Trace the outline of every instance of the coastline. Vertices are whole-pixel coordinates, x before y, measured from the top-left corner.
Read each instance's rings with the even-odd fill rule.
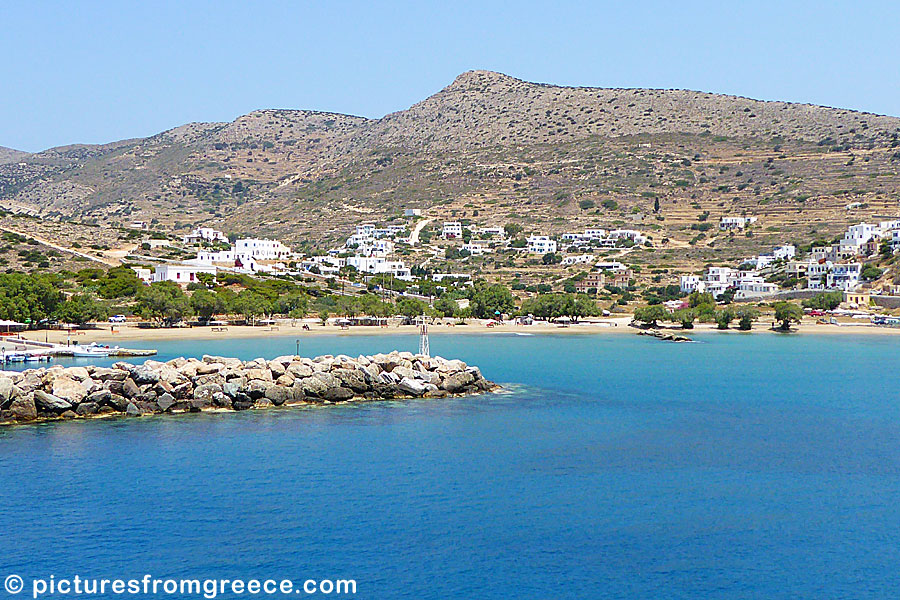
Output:
[[[255,326],[228,326],[227,330],[214,332],[208,327],[146,329],[117,325],[113,333],[109,324],[102,324],[96,329],[83,330],[71,335],[64,331],[27,331],[23,334],[26,339],[65,344],[68,340],[74,343],[100,342],[120,345],[125,342],[192,341],[271,337],[293,337],[300,338],[327,336],[348,336],[419,335],[418,326],[412,325],[383,327],[371,326],[357,326],[342,330],[339,326],[308,323],[310,330],[304,330],[299,322],[294,327],[289,323],[276,328]],[[540,321],[530,325],[505,324],[487,327],[485,321],[471,320],[465,325],[434,324],[429,326],[429,335],[488,335],[505,334],[532,335],[599,335],[636,334],[638,330],[629,326],[631,320],[631,316],[578,323],[565,327]],[[800,324],[792,326],[791,332],[806,335],[862,335],[887,336],[900,334],[900,329],[848,321],[840,324],[819,324],[811,320],[806,320]],[[687,335],[716,333],[723,334],[756,334],[760,333],[779,334],[783,332],[771,331],[771,321],[762,320],[755,323],[751,332],[739,331],[733,326],[727,330],[719,330],[713,323],[697,323],[693,329],[684,330],[672,324],[661,325],[658,329]]]

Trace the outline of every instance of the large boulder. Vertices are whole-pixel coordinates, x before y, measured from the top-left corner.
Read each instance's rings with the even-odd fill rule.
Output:
[[[172,395],[168,393],[164,393],[157,398],[157,404],[160,409],[164,412],[168,411],[176,403],[175,399]]]
[[[368,390],[370,387],[366,380],[365,372],[361,370],[349,369],[337,369],[331,372],[342,384],[343,387],[346,387],[357,393],[362,393]]]
[[[247,410],[253,407],[254,403],[252,399],[246,394],[242,392],[238,392],[233,399],[232,406],[234,410],[238,411]]]
[[[66,400],[72,404],[77,404],[87,396],[87,391],[81,383],[67,376],[61,376],[54,379],[52,385],[52,395]]]
[[[353,391],[347,388],[338,386],[338,387],[327,388],[320,396],[325,400],[334,402],[337,401],[345,401],[354,397]]]
[[[293,398],[292,388],[275,385],[266,390],[265,397],[271,401],[275,406],[280,406],[289,401]]]
[[[242,387],[242,391],[248,395],[253,399],[258,400],[264,397],[269,389],[275,386],[274,382],[257,379],[249,380],[246,385]]]
[[[63,372],[64,375],[78,381],[82,381],[89,378],[90,376],[86,367],[77,366],[66,368]]]
[[[427,391],[426,384],[413,378],[404,377],[397,386],[400,391],[413,396],[420,397]]]
[[[14,394],[15,386],[12,379],[8,377],[0,377],[0,407],[4,407],[12,401]]]
[[[450,374],[445,377],[441,383],[440,387],[450,393],[459,393],[467,386],[474,382],[474,377],[471,373],[464,371]]]
[[[92,378],[103,382],[111,380],[120,381],[124,381],[128,376],[128,372],[124,370],[98,367],[95,367],[92,372]]]
[[[273,381],[272,371],[267,368],[248,368],[243,371],[243,376],[250,380]]]
[[[94,402],[81,402],[77,407],[75,411],[76,415],[84,416],[93,415],[97,413],[99,409],[99,405]]]
[[[296,379],[294,386],[295,390],[299,389],[304,396],[318,397],[330,387],[321,379],[312,376],[306,378]]]
[[[34,391],[34,401],[37,406],[48,411],[61,412],[69,409],[72,407],[72,403],[64,399],[41,390]]]
[[[214,394],[218,393],[222,394],[222,387],[216,384],[207,384],[199,386],[194,389],[193,401],[191,403],[192,408],[197,409],[207,408],[215,405]]]
[[[18,421],[29,421],[37,418],[37,412],[35,403],[32,395],[29,394],[20,396],[14,399],[7,409],[11,416]]]
[[[299,378],[308,377],[312,375],[313,371],[311,367],[301,362],[293,362],[286,368],[286,373],[290,374],[295,378]]]
[[[128,398],[133,398],[139,395],[141,391],[139,387],[133,379],[130,377],[125,379],[122,383],[121,391],[122,395]],[[110,387],[111,390],[115,392],[114,388]]]

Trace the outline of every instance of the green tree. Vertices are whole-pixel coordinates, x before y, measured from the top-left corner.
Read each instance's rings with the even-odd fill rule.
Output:
[[[190,304],[195,314],[207,320],[216,314],[222,313],[225,309],[225,304],[223,300],[219,295],[204,289],[200,289],[193,292],[190,298]]]
[[[108,318],[108,309],[101,303],[90,293],[75,294],[58,306],[55,312],[56,318],[63,322],[77,324],[83,324],[89,322],[104,320]]]
[[[669,314],[661,305],[652,305],[650,306],[637,308],[634,312],[634,319],[644,323],[651,327],[655,327],[658,321],[664,320],[668,318]]]
[[[179,286],[173,282],[157,282],[141,289],[138,298],[138,305],[141,313],[150,318],[167,321],[176,321],[192,315],[192,311],[189,300]]]
[[[458,303],[454,300],[445,295],[439,298],[435,301],[433,306],[435,311],[440,315],[444,317],[453,317],[458,309]]]
[[[514,298],[509,288],[502,284],[490,284],[481,283],[476,285],[471,292],[470,305],[473,315],[477,318],[494,318],[499,310],[501,314],[513,312],[514,307]]]
[[[733,312],[730,308],[726,308],[722,310],[716,311],[715,315],[715,319],[717,324],[717,328],[721,330],[727,330],[731,322],[735,316]]]
[[[562,258],[556,253],[551,252],[543,255],[541,260],[544,265],[548,265],[557,264],[561,262]]]
[[[839,291],[817,293],[814,297],[803,299],[802,302],[802,306],[807,308],[825,310],[832,310],[838,307],[843,300],[843,294]]]
[[[272,307],[272,303],[259,293],[252,290],[246,289],[237,294],[230,308],[233,312],[240,314],[248,321],[252,321],[258,316],[271,313]]]
[[[739,320],[738,329],[744,331],[748,331],[752,329],[752,323],[758,318],[759,314],[754,308],[746,307],[741,309],[736,313]]]
[[[692,329],[694,326],[694,322],[697,317],[697,314],[695,310],[688,308],[674,311],[670,317],[671,321],[680,323],[683,329]]]
[[[429,308],[426,302],[413,298],[401,298],[396,304],[397,313],[411,318],[414,317],[429,313]]]
[[[883,270],[871,264],[867,264],[863,269],[861,273],[862,278],[867,281],[871,281],[879,279],[883,274]]]
[[[779,330],[788,331],[792,322],[800,322],[803,315],[802,308],[797,304],[790,302],[783,301],[775,303],[775,320],[780,322]]]
[[[504,230],[508,237],[515,237],[524,230],[523,226],[519,224],[515,223],[508,223],[504,225]]]

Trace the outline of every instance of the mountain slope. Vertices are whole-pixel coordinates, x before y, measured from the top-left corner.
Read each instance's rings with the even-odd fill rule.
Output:
[[[0,146],[0,164],[4,164],[19,161],[29,156],[29,153],[5,147]]]
[[[773,214],[780,236],[827,232],[841,224],[833,212],[853,200],[877,210],[892,210],[890,195],[900,186],[898,140],[900,119],[846,110],[678,90],[571,88],[529,83],[497,73],[477,71],[462,74],[444,89],[408,109],[377,119],[299,110],[259,110],[227,123],[192,123],[146,138],[96,146],[68,146],[30,155],[0,165],[0,206],[47,216],[115,224],[138,217],[177,230],[203,221],[232,231],[270,234],[320,247],[345,235],[358,220],[390,218],[408,205],[426,208],[439,217],[479,216],[482,221],[518,220],[549,232],[589,225],[617,226],[652,213],[658,201],[667,216],[648,223],[663,237],[694,237],[696,220],[734,212]],[[800,209],[803,218],[788,218]]]

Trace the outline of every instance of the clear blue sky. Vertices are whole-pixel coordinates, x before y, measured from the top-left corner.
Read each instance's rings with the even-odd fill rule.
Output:
[[[403,109],[446,86],[462,71],[488,68],[531,81],[585,86],[683,88],[843,107],[900,116],[900,4],[896,0],[852,2],[670,2],[529,2],[452,1],[382,2],[199,2],[180,0],[176,2],[0,2],[0,145],[32,151],[75,142],[96,143],[148,135],[191,121],[226,121],[257,108],[297,108],[336,111],[372,117]]]

